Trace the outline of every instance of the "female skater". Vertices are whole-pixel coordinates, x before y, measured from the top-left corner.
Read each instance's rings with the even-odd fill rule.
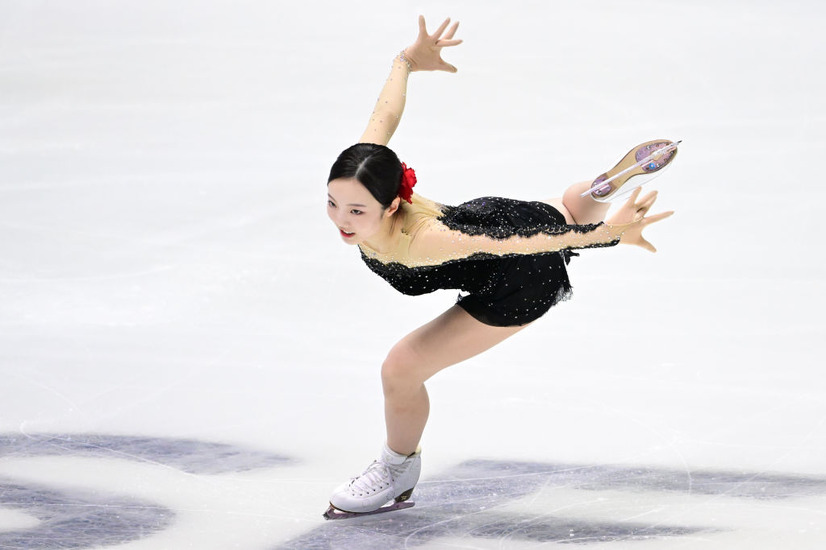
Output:
[[[447,20],[430,36],[423,18],[419,18],[419,34],[414,44],[401,52],[395,59],[366,130],[357,144],[343,151],[333,165],[328,180],[328,214],[346,243],[357,245],[367,266],[401,292],[414,295],[445,288],[464,290],[457,304],[402,339],[389,352],[381,370],[385,403],[386,441],[381,456],[362,473],[334,491],[325,517],[336,518],[403,507],[418,481],[421,465],[419,444],[430,410],[424,382],[439,371],[481,353],[523,329],[572,292],[565,267],[574,249],[629,244],[655,250],[641,235],[644,227],[671,215],[672,211],[646,217],[657,196],[653,192],[640,199],[639,183],[671,162],[676,153],[676,143],[659,139],[633,148],[616,167],[592,181],[571,186],[561,198],[540,202],[527,202],[495,197],[478,198],[456,207],[442,205],[411,192],[417,178],[386,145],[397,127],[404,108],[408,76],[411,72],[433,70],[456,72],[456,68],[441,59],[441,48],[461,44],[453,38],[458,27]],[[603,223],[611,199],[630,194],[630,198],[607,223]]]

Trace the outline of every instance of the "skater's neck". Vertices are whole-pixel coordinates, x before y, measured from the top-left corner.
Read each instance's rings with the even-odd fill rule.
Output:
[[[401,234],[402,222],[404,215],[403,211],[400,209],[391,216],[383,218],[379,231],[368,239],[364,241],[363,245],[380,254],[386,254],[395,249]]]

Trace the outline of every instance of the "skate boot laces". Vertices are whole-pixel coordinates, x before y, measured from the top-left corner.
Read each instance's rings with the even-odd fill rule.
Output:
[[[379,460],[375,460],[359,477],[352,478],[350,486],[354,493],[362,495],[368,495],[385,489],[392,486],[394,480],[400,476],[406,469],[408,461],[398,465],[389,464]]]
[[[351,488],[355,494],[366,495],[381,491],[391,486],[392,480],[390,469],[385,463],[378,461],[374,461],[361,475],[352,479],[350,484]]]

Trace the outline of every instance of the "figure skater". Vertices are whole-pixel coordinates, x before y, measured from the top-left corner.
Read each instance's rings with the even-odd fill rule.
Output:
[[[640,198],[639,184],[669,164],[676,154],[676,143],[656,139],[633,148],[614,168],[592,181],[571,185],[561,198],[532,202],[496,197],[478,198],[457,206],[444,206],[412,192],[417,177],[387,146],[403,114],[409,73],[420,71],[457,71],[441,58],[441,49],[462,43],[454,37],[458,25],[447,20],[432,34],[428,34],[423,16],[419,18],[419,33],[415,43],[397,55],[367,127],[359,142],[342,152],[331,168],[328,180],[328,214],[346,244],[357,245],[366,265],[403,294],[417,295],[444,288],[463,291],[456,305],[395,343],[381,367],[385,407],[386,441],[380,456],[364,472],[335,490],[325,517],[332,519],[407,507],[421,470],[421,452],[418,446],[430,411],[425,382],[439,371],[481,353],[518,332],[572,293],[566,268],[574,249],[630,244],[656,251],[641,234],[644,227],[672,215],[673,211],[647,216],[656,198],[654,191]],[[611,218],[604,222],[611,200],[621,196],[630,197]]]

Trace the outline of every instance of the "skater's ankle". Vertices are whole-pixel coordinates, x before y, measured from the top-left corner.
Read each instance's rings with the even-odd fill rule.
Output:
[[[391,446],[389,443],[385,443],[384,447],[385,451],[395,458],[405,459],[417,453],[418,451],[419,447],[415,447],[412,451],[408,452],[403,452],[408,448],[400,446],[399,447]],[[396,450],[397,448],[403,451]]]

